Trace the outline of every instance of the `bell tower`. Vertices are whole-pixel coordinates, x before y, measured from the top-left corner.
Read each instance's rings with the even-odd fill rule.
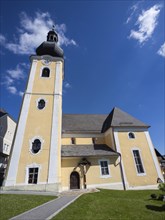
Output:
[[[64,74],[63,71],[64,64],[63,51],[57,44],[58,40],[58,36],[54,29],[48,32],[47,41],[44,41],[36,50],[36,55],[32,55],[30,58],[31,62],[31,66],[26,91],[24,95],[15,137],[13,145],[13,149],[7,174],[6,180],[4,185],[5,189],[35,190],[56,191],[60,191],[61,183],[61,132],[62,110],[62,83]]]

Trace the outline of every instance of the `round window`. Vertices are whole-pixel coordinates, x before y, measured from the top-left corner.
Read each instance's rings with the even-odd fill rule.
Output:
[[[32,141],[32,152],[35,154],[39,152],[41,148],[41,141],[39,139],[35,139],[33,143]]]
[[[44,99],[40,99],[38,102],[38,109],[40,109],[40,110],[44,108],[45,106],[45,100]]]

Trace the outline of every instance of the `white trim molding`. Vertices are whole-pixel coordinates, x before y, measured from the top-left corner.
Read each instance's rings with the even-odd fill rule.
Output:
[[[120,144],[118,136],[118,130],[116,129],[114,129],[114,139],[116,147],[117,152],[119,152],[121,156],[121,165],[122,167],[124,180],[125,186],[126,189],[130,187],[129,186],[127,179],[125,170],[122,156],[121,151]]]
[[[148,131],[146,131],[144,132],[148,143],[151,154],[153,159],[156,170],[159,178],[163,181],[164,181],[163,175],[162,175],[160,167],[157,159],[156,156],[153,144],[152,143],[152,139],[151,141],[150,135]]]
[[[46,58],[44,59],[41,60],[41,61],[43,65],[48,66],[52,63],[51,62],[50,59]]]
[[[16,132],[16,134],[13,146],[13,151],[11,155],[11,159],[9,165],[9,169],[7,175],[7,177],[5,182],[5,186],[12,186],[16,184],[16,178],[17,176],[18,168],[20,157],[23,141],[26,124],[28,113],[31,97],[31,95],[27,94],[25,94],[23,102],[23,106],[22,107],[20,116]]]
[[[34,81],[36,71],[37,65],[37,61],[39,61],[35,59],[32,61],[32,65],[31,68],[28,82],[27,86],[26,93],[32,93]]]
[[[60,182],[60,176],[61,170],[60,171],[61,164],[60,166],[61,160],[61,131],[62,111],[62,75],[61,68],[62,62],[58,61],[60,62],[56,62],[56,75],[54,88],[55,88],[54,94],[55,92],[54,99],[53,110],[52,129],[51,134],[50,153],[49,163],[48,182],[49,184],[58,183]]]

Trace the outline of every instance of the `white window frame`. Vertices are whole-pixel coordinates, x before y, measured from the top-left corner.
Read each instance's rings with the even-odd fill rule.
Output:
[[[129,140],[133,140],[136,139],[136,136],[134,132],[130,131],[127,133],[128,137]],[[131,132],[134,136],[134,138],[130,138],[129,135]]]
[[[141,150],[139,148],[135,147],[136,148],[132,148],[131,152],[132,150],[132,155],[133,159],[136,172],[137,176],[145,176],[146,174],[146,173],[143,160],[141,153]],[[137,166],[135,160],[134,154],[133,151],[135,150],[139,151],[139,154],[142,165],[144,172],[145,173],[138,173]]]
[[[103,159],[105,158],[98,160],[100,169],[100,178],[110,178],[111,177],[110,172],[110,166],[109,168],[110,163],[109,159]],[[103,162],[106,161],[108,166],[108,170],[109,174],[105,175],[102,174],[102,171],[101,162]]]
[[[25,184],[30,185],[37,185],[41,182],[39,182],[40,177],[41,165],[39,164],[34,163],[29,165],[28,166],[27,164],[26,169]],[[38,168],[38,173],[37,184],[29,183],[28,184],[29,176],[29,169],[31,168]]]
[[[43,78],[47,80],[51,78],[51,69],[46,65],[47,66],[42,66],[40,70],[40,78]],[[49,75],[49,77],[44,77],[42,76],[42,72],[44,68],[48,68],[50,72]]]
[[[40,136],[34,136],[33,138],[29,140],[29,150],[32,155],[39,155],[37,154],[41,153],[43,147],[44,141],[42,137]],[[36,140],[34,139],[39,139],[41,143],[41,147],[39,151],[37,153],[33,153],[32,147],[32,143]]]

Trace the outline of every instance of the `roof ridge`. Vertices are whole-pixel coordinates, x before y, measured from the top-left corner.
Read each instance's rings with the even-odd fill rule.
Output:
[[[111,127],[144,127],[148,128],[150,126],[137,119],[133,116],[117,107],[114,107],[106,119],[103,124],[102,131],[101,131],[102,133],[109,129]]]

